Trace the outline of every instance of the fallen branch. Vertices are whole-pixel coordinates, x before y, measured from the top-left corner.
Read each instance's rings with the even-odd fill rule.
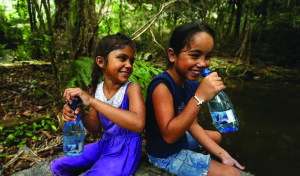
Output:
[[[52,140],[48,143],[47,139],[45,143],[45,144],[40,145],[36,150],[35,148],[35,152],[38,153],[52,149],[55,147],[56,147],[62,144],[62,136],[57,136],[56,138]]]
[[[31,124],[35,122],[39,122],[45,119],[49,119],[45,116],[47,115],[41,115],[39,116],[30,118],[32,119],[25,118],[27,119],[23,118],[13,117],[9,119],[5,120],[1,120],[0,122],[0,126],[4,127],[2,128],[10,129],[16,126],[24,124]],[[53,116],[54,118],[54,114],[50,114],[51,119]]]
[[[19,157],[23,154],[25,150],[21,150],[14,156],[15,157],[8,162],[8,163],[3,166],[4,169],[15,162],[15,161],[19,159]]]

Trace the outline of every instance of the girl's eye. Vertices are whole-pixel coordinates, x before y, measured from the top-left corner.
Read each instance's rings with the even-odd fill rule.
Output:
[[[123,56],[119,56],[121,57],[117,57],[122,61],[125,61],[126,59],[127,58]]]
[[[197,59],[199,57],[201,57],[197,54],[190,54],[191,57]]]
[[[210,60],[211,59],[211,55],[209,55],[205,56],[206,61],[207,60]]]

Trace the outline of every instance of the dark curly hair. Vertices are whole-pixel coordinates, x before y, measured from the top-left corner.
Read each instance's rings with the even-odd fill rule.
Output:
[[[116,33],[118,34],[111,35],[107,35],[97,42],[95,50],[95,56],[94,58],[98,56],[102,56],[105,60],[105,64],[107,64],[108,58],[109,53],[115,50],[121,49],[127,46],[134,48],[133,43],[133,42],[130,38],[125,35],[121,33]],[[91,75],[92,79],[90,85],[90,95],[94,94],[100,79],[101,78],[103,77],[103,72],[101,68],[97,65],[96,59],[94,59],[94,64],[93,62],[92,69],[92,73]]]

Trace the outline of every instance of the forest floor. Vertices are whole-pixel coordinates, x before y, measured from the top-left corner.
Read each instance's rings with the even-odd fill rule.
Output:
[[[50,63],[46,63],[34,64],[26,62],[22,64],[4,65],[0,63],[0,153],[0,175],[10,175],[18,171],[34,166],[37,162],[46,160],[52,155],[62,151],[62,123],[60,122],[61,110],[64,103],[60,99],[62,93],[55,90],[56,86]],[[270,80],[283,82],[288,78],[290,82],[299,84],[299,70],[291,69],[285,69],[272,66],[261,65],[258,67],[249,66],[247,72],[248,77],[257,80]],[[100,137],[87,134],[85,143],[89,143],[96,140]],[[18,148],[22,144],[31,150],[28,152],[23,152]],[[233,63],[230,59],[223,59],[230,65]]]

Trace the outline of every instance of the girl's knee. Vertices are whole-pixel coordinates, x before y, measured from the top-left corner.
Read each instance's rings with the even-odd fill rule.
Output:
[[[57,166],[55,160],[53,160],[50,164],[50,169],[55,176],[57,172]]]
[[[232,166],[230,167],[228,167],[227,170],[228,175],[233,176],[241,176],[241,174],[238,169]]]
[[[216,175],[221,176],[241,176],[241,174],[239,170],[233,166],[226,165],[218,162],[214,160],[211,160],[211,163],[209,169],[208,176],[212,176]]]
[[[224,175],[225,176],[241,176],[241,174],[238,169],[233,166],[231,166],[225,165],[225,167],[223,171]]]
[[[222,137],[221,133],[217,132],[216,131],[216,135],[215,142],[218,144],[220,144],[222,139]]]
[[[220,133],[217,131],[206,130],[207,135],[214,141],[218,144],[220,144],[222,139],[222,137],[221,133]]]

